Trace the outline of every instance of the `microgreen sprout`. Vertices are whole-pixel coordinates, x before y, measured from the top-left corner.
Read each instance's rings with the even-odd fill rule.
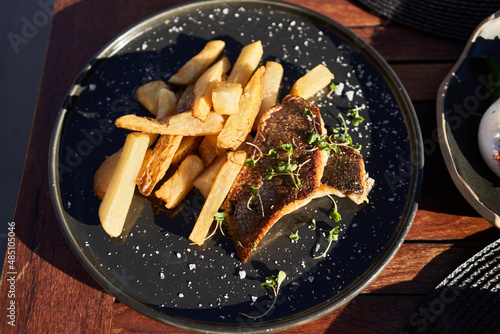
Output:
[[[303,112],[304,116],[309,117],[315,118],[316,117],[310,109],[306,108],[304,108]]]
[[[259,153],[258,159],[248,158],[244,161],[246,162],[248,167],[250,168],[254,168],[256,163],[260,160],[263,155],[263,154],[259,147],[256,145],[252,143],[248,142],[245,143],[247,144],[255,148],[256,148]]]
[[[312,230],[316,229],[316,220],[313,218],[310,223],[309,226],[309,228],[314,229]]]
[[[273,301],[267,311],[262,314],[258,316],[251,316],[247,314],[243,313],[239,313],[242,315],[248,317],[246,318],[254,319],[258,319],[266,316],[274,306],[277,300],[279,292],[281,285],[286,278],[286,276],[287,276],[285,272],[280,270],[277,276],[278,277],[273,276],[269,276],[265,278],[265,281],[261,283],[262,286],[267,288],[271,290],[273,294]]]
[[[270,149],[267,154],[264,154],[258,146],[252,143],[248,142],[245,143],[256,148],[259,153],[259,155],[257,159],[252,158],[248,158],[244,161],[246,162],[248,167],[250,168],[254,168],[256,163],[265,155],[270,157],[272,159],[277,159],[278,155],[276,149]]]
[[[252,200],[256,197],[259,199],[260,206],[263,218],[265,216],[264,211],[263,203],[258,189],[257,187],[251,185],[249,186],[250,188],[251,194],[249,199],[247,203],[247,208],[252,211],[251,207],[250,209],[250,204]]]
[[[272,159],[276,159],[278,158],[278,154],[276,149],[274,148],[273,148],[269,150],[267,156],[268,156]]]
[[[341,114],[339,114],[343,127],[331,128],[332,135],[321,135],[316,132],[311,132],[306,142],[311,145],[316,145],[318,149],[326,151],[330,156],[332,152],[341,153],[340,146],[347,146],[359,151],[361,149],[361,145],[354,145],[351,137],[347,131],[347,126],[345,120]]]
[[[244,249],[250,249],[254,251],[257,249],[257,245],[253,243],[249,243],[248,246],[248,247],[243,246],[243,244],[239,241],[237,241],[237,245]]]
[[[290,233],[289,238],[292,242],[293,243],[297,243],[300,238],[298,230],[294,232],[292,232]]]
[[[202,242],[203,242],[209,239],[214,236],[217,230],[221,230],[220,231],[223,236],[225,236],[224,232],[223,231],[223,225],[225,218],[225,213],[223,212],[216,212],[214,215],[214,220],[216,221],[216,225],[214,229],[211,234],[206,237]],[[196,243],[191,243],[194,244]]]
[[[299,188],[301,184],[301,181],[299,177],[299,173],[300,169],[303,165],[309,161],[309,160],[305,162],[300,165],[291,161],[291,157],[293,153],[293,145],[289,143],[281,143],[280,148],[284,150],[288,155],[288,161],[279,161],[277,168],[277,172],[273,167],[269,166],[267,168],[265,178],[269,180],[278,175],[288,175],[291,177],[292,181],[297,188]],[[273,152],[277,157],[277,152]]]
[[[333,92],[334,93],[337,87],[337,86],[338,85],[333,82],[332,82],[328,85],[329,89],[329,93],[328,91],[327,95],[329,98]]]
[[[362,110],[357,106],[355,106],[355,108],[348,110],[348,115],[352,117],[352,122],[353,126],[357,127],[361,123],[365,120],[362,116],[359,115],[359,111]]]
[[[326,256],[331,245],[334,241],[338,241],[338,235],[340,232],[340,228],[337,224],[337,226],[331,229],[329,233],[328,240],[329,242],[327,247],[323,253],[318,256],[314,257],[314,259],[318,259]],[[342,218],[338,210],[337,204],[333,197],[331,195],[327,195],[332,201],[334,205],[334,210],[329,214],[329,218],[333,220],[335,222],[339,222]]]
[[[334,210],[329,214],[329,218],[336,222],[340,221],[342,218],[339,212],[338,211],[337,203],[336,202],[331,195],[327,195],[332,201],[334,205]]]
[[[324,257],[326,257],[326,253],[327,254],[329,249],[334,241],[338,241],[338,235],[340,232],[340,227],[338,226],[336,226],[329,231],[328,241],[329,241],[328,245],[324,252],[322,253],[318,256],[314,257],[314,259],[318,259]]]

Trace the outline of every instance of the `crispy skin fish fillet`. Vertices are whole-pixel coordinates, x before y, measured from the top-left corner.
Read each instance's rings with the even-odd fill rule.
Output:
[[[341,153],[336,153],[332,152],[327,161],[321,182],[321,185],[316,197],[321,197],[329,194],[341,197],[348,197],[357,204],[368,202],[368,195],[374,183],[373,179],[369,178],[366,172],[362,155],[358,151],[346,146],[339,146]]]
[[[283,99],[282,104],[271,108],[264,113],[260,121],[254,143],[264,155],[256,162],[254,169],[244,166],[233,184],[224,204],[228,229],[234,244],[238,258],[243,262],[247,261],[252,252],[252,248],[257,245],[273,224],[285,215],[308,203],[318,191],[327,157],[326,152],[315,149],[313,145],[307,144],[307,140],[312,131],[321,134],[326,133],[319,109],[317,106],[297,96],[288,95]],[[291,157],[291,162],[301,166],[298,172],[301,183],[300,187],[295,186],[290,175],[278,175],[268,180],[265,177],[267,168],[272,167],[276,172],[279,162],[288,162],[288,154],[279,146],[288,142],[293,145],[293,153]],[[260,155],[259,150],[251,146],[248,155],[257,161]],[[273,148],[277,150],[279,157],[275,159],[265,155]],[[304,115],[305,107],[313,113],[314,117]],[[251,186],[256,187],[258,192],[252,191]]]

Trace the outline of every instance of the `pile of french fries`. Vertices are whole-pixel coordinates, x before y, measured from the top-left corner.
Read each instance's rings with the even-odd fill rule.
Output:
[[[154,117],[142,117],[131,114],[120,117],[115,122],[115,126],[133,131],[126,138],[123,148],[111,155],[101,164],[94,177],[94,192],[102,201],[99,208],[99,218],[104,229],[111,237],[118,237],[122,235],[126,217],[136,189],[144,196],[154,195],[164,201],[167,208],[175,208],[195,186],[205,198],[205,202],[189,238],[194,243],[201,245],[205,240],[214,219],[240,170],[245,163],[247,147],[245,143],[249,141],[263,112],[276,104],[283,75],[283,67],[277,62],[267,61],[264,67],[260,65],[263,52],[261,40],[243,47],[233,66],[224,54],[225,43],[219,39],[208,42],[198,54],[189,60],[166,82],[152,81],[139,88],[136,93],[138,100]],[[333,74],[323,65],[319,65],[295,82],[290,93],[307,99],[327,86],[333,78]],[[170,168],[176,169],[170,178],[165,176]]]

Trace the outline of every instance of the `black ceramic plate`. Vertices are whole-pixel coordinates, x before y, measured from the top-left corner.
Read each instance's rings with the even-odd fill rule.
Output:
[[[50,173],[55,208],[64,234],[80,261],[102,286],[118,299],[140,312],[159,321],[195,331],[220,332],[252,331],[259,332],[280,330],[305,323],[321,316],[348,302],[371,282],[392,258],[403,241],[416,211],[423,161],[420,131],[411,103],[398,79],[377,53],[343,26],[317,13],[284,3],[261,1],[229,1],[225,2],[200,2],[169,9],[145,20],[117,37],[91,60],[70,89],[55,125],[50,160]],[[227,56],[233,63],[243,45],[261,39],[264,49],[263,59],[280,61],[284,68],[283,92],[287,92],[295,80],[319,63],[327,65],[336,76],[334,82],[344,84],[342,94],[316,97],[327,126],[339,126],[338,114],[342,113],[350,124],[347,110],[357,106],[366,120],[360,127],[350,129],[354,141],[363,145],[362,152],[366,158],[366,169],[376,182],[368,204],[358,207],[346,199],[337,199],[342,217],[340,238],[324,259],[312,258],[326,248],[328,231],[336,225],[328,217],[333,205],[329,199],[316,199],[306,207],[282,219],[271,231],[267,240],[245,265],[237,259],[230,240],[219,234],[202,248],[190,244],[188,237],[204,199],[194,190],[176,211],[154,213],[154,206],[146,199],[136,195],[130,215],[130,234],[125,239],[113,240],[101,229],[98,217],[99,202],[92,190],[93,175],[102,161],[122,146],[127,132],[111,125],[116,118],[127,113],[147,114],[134,97],[138,86],[155,79],[166,80],[188,59],[194,55],[212,38],[226,41]],[[260,285],[266,276],[275,275],[281,269],[289,275],[282,287],[276,305],[266,317],[253,321],[239,313],[262,314],[271,302],[271,293]],[[293,244],[287,235],[293,230],[299,230],[300,241]],[[318,222],[315,231],[307,226],[313,218]]]
[[[457,63],[443,81],[440,87],[437,98],[437,117],[440,145],[449,172],[455,184],[464,197],[481,215],[495,226],[500,228],[500,195],[499,190],[500,180],[488,167],[480,155],[477,137],[481,116],[495,100],[494,94],[499,88],[497,80],[493,77],[493,73],[485,73],[483,63],[476,57],[487,56],[500,58],[500,12],[497,12],[481,24],[472,35]]]

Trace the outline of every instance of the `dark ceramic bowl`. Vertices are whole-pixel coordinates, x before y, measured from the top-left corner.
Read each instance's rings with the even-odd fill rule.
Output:
[[[482,56],[495,57],[500,61],[500,12],[497,12],[482,23],[472,35],[459,59],[450,72],[443,81],[437,94],[437,119],[440,147],[449,172],[455,184],[463,196],[475,209],[478,213],[495,226],[500,228],[500,179],[488,167],[482,158],[479,149],[477,138],[481,116],[495,100],[500,88],[500,83],[487,70]]]

